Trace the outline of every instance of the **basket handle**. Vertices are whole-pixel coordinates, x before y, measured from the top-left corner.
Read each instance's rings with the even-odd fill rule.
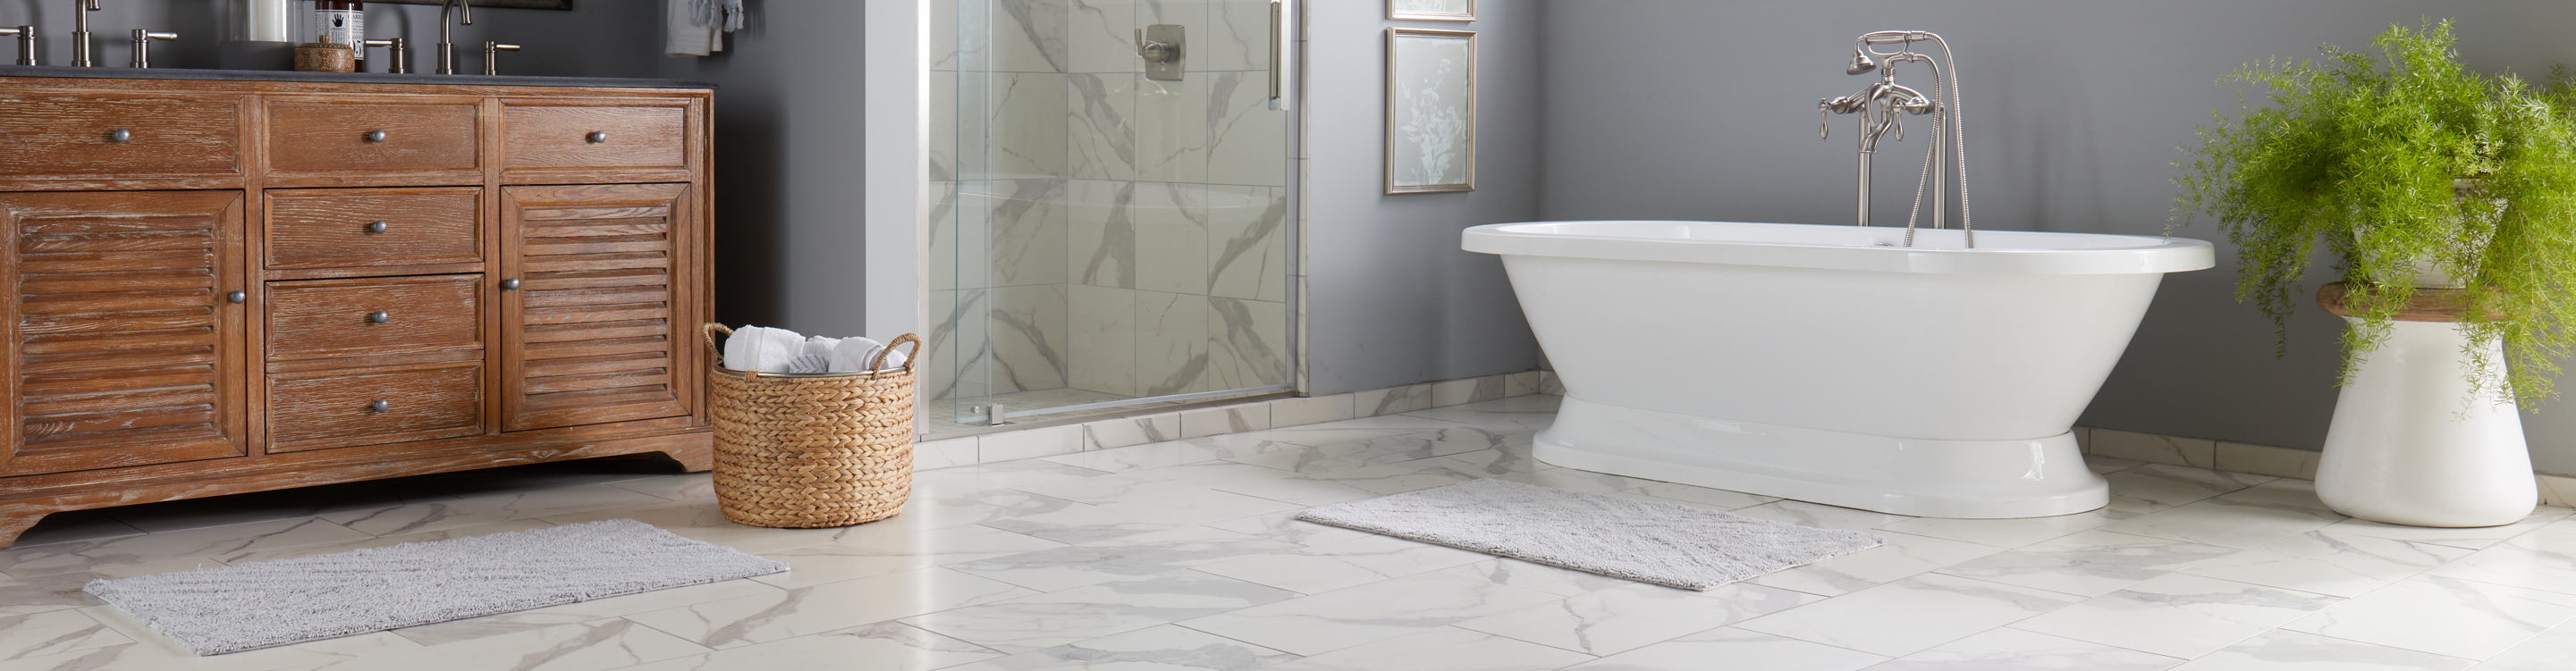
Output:
[[[898,337],[880,349],[878,355],[868,362],[867,369],[872,372],[880,369],[885,358],[890,355],[895,347],[907,343],[913,344],[913,348],[907,352],[907,361],[903,369],[908,371],[912,369],[917,361],[922,342],[915,334],[908,333]]]
[[[717,361],[721,366],[721,350],[716,343],[715,336],[718,332],[730,336],[735,332],[728,327],[718,322],[707,322],[702,329],[702,339],[708,351],[711,361]]]

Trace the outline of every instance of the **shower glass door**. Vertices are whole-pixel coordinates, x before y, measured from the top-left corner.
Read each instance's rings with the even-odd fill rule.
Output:
[[[984,426],[996,404],[1015,422],[1287,390],[1294,380],[1295,168],[1291,160],[1294,104],[1273,98],[1273,65],[1282,23],[1293,23],[1294,7],[1263,0],[935,0],[931,171],[938,197],[931,230],[930,361],[924,371],[932,434]]]

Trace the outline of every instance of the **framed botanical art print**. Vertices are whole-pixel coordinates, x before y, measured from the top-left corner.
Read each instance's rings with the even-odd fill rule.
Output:
[[[1474,21],[1476,11],[1476,0],[1387,0],[1387,18],[1392,20]]]
[[[1392,194],[1474,190],[1476,107],[1476,45],[1474,32],[1392,28],[1388,29],[1385,146],[1385,193]]]

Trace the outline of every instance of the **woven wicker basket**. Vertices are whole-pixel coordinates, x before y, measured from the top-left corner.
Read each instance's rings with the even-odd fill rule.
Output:
[[[900,369],[855,373],[786,374],[731,370],[717,363],[710,374],[710,404],[714,430],[714,482],[723,515],[733,522],[761,527],[800,528],[843,526],[879,520],[897,514],[908,497],[911,477],[915,372],[921,341],[909,333],[887,344],[887,353],[908,342],[914,346]],[[703,334],[713,362],[721,357],[713,336],[733,332],[722,324],[708,323]]]

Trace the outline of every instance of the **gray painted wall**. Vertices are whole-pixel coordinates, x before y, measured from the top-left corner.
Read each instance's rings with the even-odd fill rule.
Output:
[[[2215,108],[2234,109],[2233,89],[2213,83],[2236,66],[2274,56],[2305,57],[2325,42],[2359,49],[2388,24],[2431,16],[2456,18],[2463,57],[2473,68],[2545,77],[2551,62],[2576,63],[2576,43],[2563,38],[2563,27],[2576,24],[2576,4],[2537,1],[2462,3],[2384,0],[2174,0],[2148,3],[2040,3],[2011,0],[1829,3],[1713,2],[1702,0],[1556,0],[1548,10],[1542,213],[1546,219],[1652,218],[1817,223],[1850,223],[1853,147],[1849,117],[1838,117],[1832,141],[1817,142],[1814,100],[1857,91],[1868,79],[1841,75],[1854,36],[1883,28],[1941,32],[1959,50],[1973,203],[1981,228],[2156,235],[2167,227],[2178,149]],[[2252,307],[2232,301],[2233,251],[2209,223],[2176,232],[2221,243],[2219,268],[2169,276],[2126,356],[2081,421],[2085,425],[2318,450],[2334,405],[2337,319],[2309,309],[2292,320],[2289,355],[2275,359],[2272,327]],[[2536,463],[2545,472],[2576,473],[2576,404],[2562,400],[2525,419]],[[1921,136],[1881,154],[1879,211],[1901,219],[1923,144]],[[1888,329],[1890,352],[1903,352],[1904,330]]]
[[[1496,257],[1459,250],[1460,231],[1468,226],[1539,219],[1542,172],[1542,25],[1565,12],[1539,0],[1482,0],[1474,23],[1383,20],[1383,0],[1313,0],[1307,6],[1306,209],[1307,341],[1312,393],[1320,395],[1537,368],[1542,358]],[[1479,42],[1477,191],[1463,193],[1382,195],[1385,27],[1476,30]]]

